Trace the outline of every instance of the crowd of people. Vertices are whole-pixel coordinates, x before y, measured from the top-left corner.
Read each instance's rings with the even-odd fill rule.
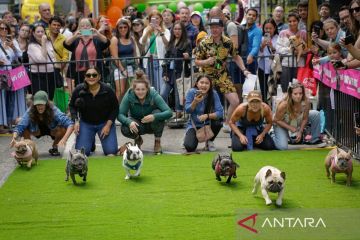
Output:
[[[237,5],[238,13],[232,17],[230,5],[225,2],[210,9],[206,16],[184,5],[179,7],[177,13],[168,8],[161,12],[150,8],[142,14],[131,4],[123,10],[123,15],[112,27],[107,16],[100,16],[95,19],[70,15],[65,18],[51,15],[49,3],[39,4],[40,20],[32,24],[15,17],[11,12],[5,12],[0,21],[0,69],[7,70],[16,66],[16,62],[27,64],[31,85],[26,88],[15,91],[0,89],[0,133],[13,132],[12,145],[18,136],[24,137],[49,135],[55,140],[49,152],[53,155],[59,155],[58,146],[64,145],[72,131],[77,135],[75,149],[84,148],[88,156],[95,148],[95,135],[99,136],[105,155],[117,154],[116,118],[121,124],[121,131],[124,136],[132,139],[141,147],[143,134],[154,134],[154,153],[162,153],[161,138],[166,121],[174,116],[178,118],[188,115],[183,145],[187,152],[195,152],[198,145],[196,131],[209,124],[214,135],[206,141],[206,150],[216,151],[214,140],[222,128],[229,134],[233,151],[251,150],[255,146],[266,150],[287,149],[289,143],[304,143],[315,144],[321,142],[319,110],[312,110],[304,85],[291,83],[297,78],[297,68],[305,65],[305,55],[310,52],[313,64],[334,63],[334,67],[343,69],[360,68],[360,0],[352,0],[348,6],[340,7],[339,16],[330,16],[330,5],[326,1],[319,6],[320,21],[314,21],[308,30],[308,1],[301,1],[286,14],[281,6],[275,7],[271,18],[266,19],[263,23],[257,24],[259,14],[257,8],[245,8],[239,0]],[[273,113],[268,99],[274,94],[269,91],[268,79],[272,77],[273,56],[279,54],[281,73],[278,82],[284,95]],[[68,114],[62,113],[53,103],[55,89],[64,86],[64,82],[71,97]],[[176,79],[195,76],[195,83],[185,94],[185,102],[181,101]],[[242,96],[242,85],[248,75],[257,75],[260,81],[259,89]],[[299,38],[302,44],[307,42],[307,32],[311,32],[312,45],[304,48],[304,52],[297,60],[298,48],[291,44],[291,37]],[[33,101],[26,101],[25,97],[27,93],[33,94]]]

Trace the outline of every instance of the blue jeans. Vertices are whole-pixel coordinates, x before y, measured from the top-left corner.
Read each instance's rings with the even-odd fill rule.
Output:
[[[172,88],[175,94],[175,108],[176,112],[180,112],[183,111],[183,107],[180,104],[179,94],[176,83],[176,79],[171,79],[174,81],[170,81],[170,78],[169,81],[164,83],[162,86],[160,93],[161,97],[163,98],[166,103],[168,103],[168,99]],[[172,78],[175,78],[175,73],[172,72],[168,75]],[[169,71],[173,71],[175,70],[171,70]]]
[[[153,62],[153,71],[150,71],[150,61],[148,61],[148,65],[146,69],[146,72],[149,77],[151,85],[152,86],[153,86],[159,93],[162,86],[164,83],[164,81],[162,79],[162,68],[158,59],[154,59]]]
[[[308,121],[311,125],[311,132],[312,138],[310,142],[311,143],[313,143],[319,140],[321,127],[320,129],[320,115],[319,111],[314,110],[310,110],[309,115]],[[284,150],[288,149],[288,130],[281,127],[275,124],[274,127],[274,132],[275,134],[274,141],[276,148],[280,150]]]
[[[97,134],[100,139],[104,154],[106,155],[111,154],[116,154],[118,149],[117,137],[116,132],[116,128],[114,122],[112,125],[108,136],[103,139],[100,138],[101,131],[104,126],[105,126],[106,122],[96,125],[87,123],[81,120],[80,123],[80,130],[78,135],[76,139],[75,149],[76,149],[80,150],[83,146],[84,147],[86,155],[89,156],[93,143],[95,143],[95,135]]]

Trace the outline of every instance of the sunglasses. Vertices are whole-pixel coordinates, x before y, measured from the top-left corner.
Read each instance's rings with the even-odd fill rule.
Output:
[[[131,24],[134,26],[140,26],[142,24],[136,23]]]
[[[350,13],[359,12],[360,12],[360,7],[354,7],[356,8],[352,8],[348,9],[350,10]]]
[[[98,77],[98,74],[96,73],[88,73],[84,75],[88,78],[94,78]]]
[[[6,27],[0,27],[0,30],[4,30],[4,31],[9,29]]]
[[[128,27],[126,26],[119,26],[118,29],[128,29]]]

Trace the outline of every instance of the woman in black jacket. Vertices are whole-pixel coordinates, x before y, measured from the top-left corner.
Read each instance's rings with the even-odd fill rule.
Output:
[[[163,99],[167,102],[171,91],[173,88],[175,95],[175,109],[177,118],[182,118],[183,104],[179,102],[179,93],[176,84],[176,80],[182,76],[182,72],[184,71],[185,76],[189,75],[188,63],[187,59],[190,59],[191,55],[191,44],[187,37],[187,33],[184,24],[180,22],[176,22],[171,30],[171,37],[166,51],[165,58],[171,58],[164,61],[163,68],[163,80],[166,82],[160,92]],[[183,58],[181,59],[175,59],[177,58]],[[182,68],[185,66],[185,69]]]

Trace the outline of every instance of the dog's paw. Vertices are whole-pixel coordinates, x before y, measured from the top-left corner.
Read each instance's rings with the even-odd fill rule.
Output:
[[[130,178],[129,174],[128,176],[127,174],[125,177],[125,180],[129,180]]]
[[[282,199],[277,199],[276,201],[276,205],[279,206],[283,205],[282,204]]]
[[[265,199],[266,205],[271,205],[272,203],[273,202],[269,199],[267,199],[266,201]]]

